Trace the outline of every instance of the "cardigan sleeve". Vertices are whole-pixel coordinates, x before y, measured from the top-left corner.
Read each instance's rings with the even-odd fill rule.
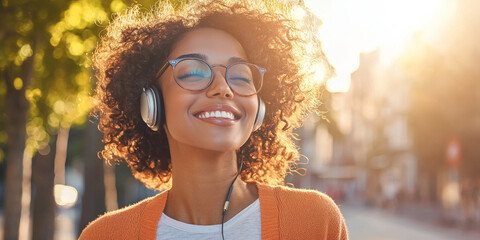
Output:
[[[90,223],[83,231],[80,236],[79,240],[105,240],[109,239],[122,240],[128,240],[135,239],[140,240],[151,239],[155,239],[157,225],[164,208],[168,193],[168,190],[153,197],[147,198],[137,203],[115,211],[109,212]]]
[[[107,213],[88,224],[88,225],[82,232],[78,240],[104,240],[113,239],[117,240],[140,239],[140,230],[143,226],[145,213],[145,209],[151,204],[153,197],[142,200],[135,204],[116,210]],[[146,226],[152,228],[156,227],[156,225],[152,226]]]
[[[325,194],[314,190],[305,190],[282,187],[276,187],[275,195],[278,203],[279,215],[280,239],[311,239],[334,240],[347,240],[348,236],[345,221],[338,207],[332,199]]]
[[[78,240],[94,240],[117,239],[123,240],[124,239],[137,239],[138,233],[139,232],[138,225],[143,206],[139,204],[139,206],[132,208],[128,208],[115,211],[109,212],[98,218],[94,221],[89,224],[82,232]]]
[[[323,197],[327,198],[328,204],[331,209],[331,214],[329,217],[329,224],[330,224],[328,233],[327,234],[327,239],[331,239],[348,240],[348,234],[345,221],[343,216],[340,211],[340,210],[333,200],[331,198],[324,194],[323,195],[322,193]]]

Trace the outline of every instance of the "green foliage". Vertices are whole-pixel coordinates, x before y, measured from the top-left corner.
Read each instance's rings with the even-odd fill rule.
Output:
[[[41,49],[46,36],[45,32],[47,27],[60,19],[59,15],[68,5],[68,1],[48,1],[48,3],[39,0],[33,1],[12,1],[4,0],[1,2],[0,15],[0,22],[2,22],[2,28],[0,31],[0,40],[2,43],[0,46],[0,81],[1,85],[0,98],[0,105],[2,109],[6,108],[6,104],[5,100],[7,81],[14,85],[16,92],[29,87],[29,77],[25,77],[27,72],[32,72],[27,69],[26,60],[30,58],[37,60],[37,56],[42,56],[42,52],[36,50]],[[0,122],[1,127],[0,136],[0,144],[5,145],[7,140],[5,131],[7,126],[5,126],[6,112],[3,109]],[[2,152],[0,159],[4,158]]]
[[[6,142],[5,107],[6,82],[10,81],[17,90],[25,88],[25,97],[30,103],[29,119],[27,125],[27,147],[31,153],[47,145],[51,136],[61,127],[65,128],[85,123],[87,115],[91,108],[92,80],[90,66],[91,53],[97,45],[102,28],[107,25],[112,13],[124,10],[132,1],[126,3],[121,0],[106,1],[84,0],[71,1],[57,0],[42,1],[38,0],[1,0],[0,19],[2,26],[0,34],[0,102],[0,162],[4,155],[2,149]],[[34,59],[32,83],[26,82],[24,78],[25,68],[25,61],[30,58]],[[154,1],[141,1],[140,4],[151,5]]]

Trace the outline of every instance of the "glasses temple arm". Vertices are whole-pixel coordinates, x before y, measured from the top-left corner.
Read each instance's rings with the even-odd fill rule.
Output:
[[[169,66],[169,62],[167,60],[166,62],[157,72],[155,76],[155,79],[159,79],[160,77],[165,71],[168,67]]]

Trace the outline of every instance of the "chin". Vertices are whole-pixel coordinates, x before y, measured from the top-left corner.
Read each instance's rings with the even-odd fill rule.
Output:
[[[186,131],[186,128],[178,128],[177,131],[170,131],[172,140],[199,149],[210,151],[221,152],[227,152],[234,151],[238,149],[243,146],[250,136],[246,131],[224,131],[227,129],[214,130],[208,129],[198,129],[195,131]]]
[[[217,152],[227,152],[234,151],[239,148],[244,144],[239,142],[225,141],[206,141],[202,143],[195,146],[198,147],[198,148]]]

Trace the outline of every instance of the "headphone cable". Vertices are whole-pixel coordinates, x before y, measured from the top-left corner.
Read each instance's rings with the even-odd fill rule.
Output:
[[[242,169],[243,165],[243,156],[242,158],[240,167],[238,171],[229,188],[229,189],[225,202],[222,214],[222,220],[221,229],[222,239],[224,240],[224,219],[228,208],[231,195],[233,189],[233,185],[240,173]]]

